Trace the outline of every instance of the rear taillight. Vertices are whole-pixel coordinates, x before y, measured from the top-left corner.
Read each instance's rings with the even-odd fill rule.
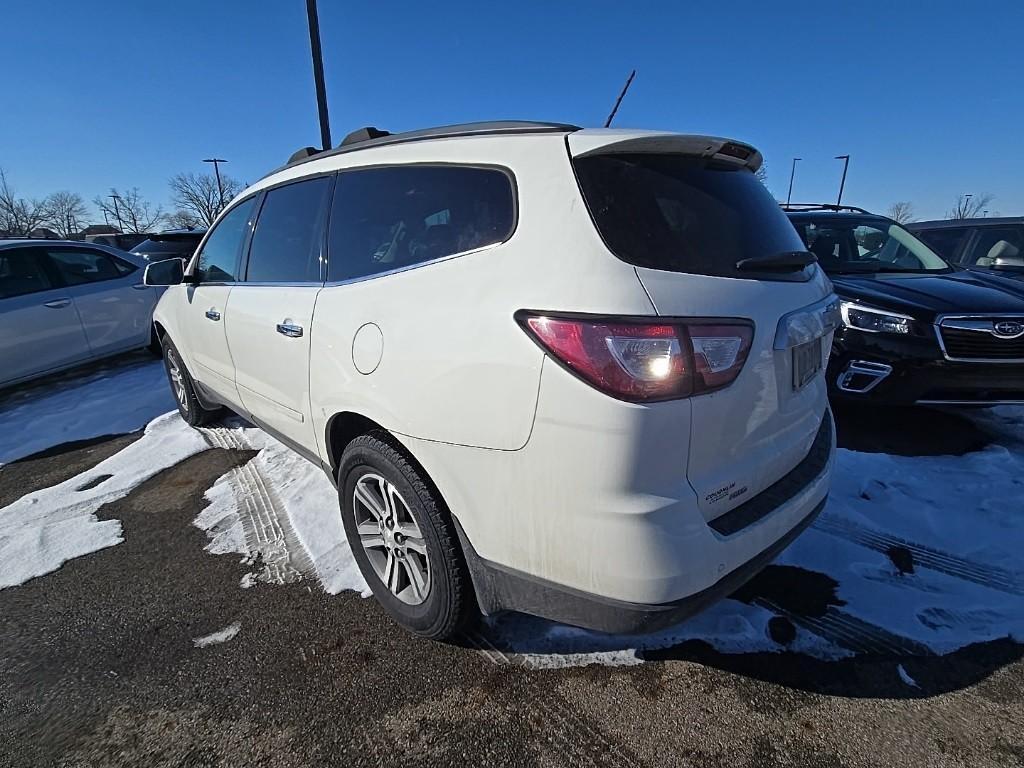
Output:
[[[597,388],[617,398],[633,401],[650,401],[689,397],[725,387],[737,377],[745,362],[752,342],[753,328],[749,322],[733,320],[702,320],[640,321],[631,319],[566,317],[522,311],[517,317],[525,329],[563,366]]]

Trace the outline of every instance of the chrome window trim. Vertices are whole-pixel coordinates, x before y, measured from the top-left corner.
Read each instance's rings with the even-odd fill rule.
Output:
[[[327,280],[322,286],[327,287],[334,287],[343,286],[394,275],[462,257],[492,250],[509,242],[509,240],[500,241],[473,249],[450,254],[426,261],[394,268],[390,270],[334,281]]]
[[[1024,323],[1024,313],[976,313],[972,314],[942,314],[937,317],[933,326],[940,349],[945,359],[952,362],[991,364],[1024,364],[1024,358],[1005,358],[1001,359],[983,358],[966,358],[954,357],[949,354],[944,343],[941,331],[947,320],[986,320],[990,322],[1000,319],[1017,319]],[[947,327],[978,332],[984,332],[976,328],[965,328],[955,325],[950,325]],[[990,331],[988,332],[994,339],[1001,339],[1012,340],[1021,337],[1000,337]]]

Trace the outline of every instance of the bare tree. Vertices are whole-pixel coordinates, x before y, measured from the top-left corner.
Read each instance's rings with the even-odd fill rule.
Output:
[[[912,203],[908,201],[899,201],[891,204],[888,209],[888,217],[901,224],[906,224],[914,221],[915,217]]]
[[[180,173],[171,178],[169,182],[172,194],[172,203],[182,212],[194,214],[203,225],[210,226],[217,216],[226,205],[242,188],[241,183],[225,175],[221,175],[221,189],[215,177],[208,174]]]
[[[165,220],[168,226],[172,228],[185,229],[195,229],[204,226],[203,221],[194,213],[190,211],[180,209],[165,215]]]
[[[755,177],[764,185],[767,187],[767,164],[763,161],[755,173]]]
[[[28,237],[36,229],[47,220],[49,213],[48,200],[18,198],[8,181],[5,172],[0,167],[0,230],[6,231],[9,235],[19,237]]]
[[[947,212],[946,218],[950,219],[961,219],[977,217],[987,208],[994,198],[992,194],[984,193],[977,195],[972,195],[962,194],[958,196],[955,207]]]
[[[89,215],[89,211],[84,200],[79,194],[68,191],[60,191],[49,196],[46,201],[48,210],[45,224],[65,239],[75,238],[82,229],[84,220]]]
[[[142,197],[138,188],[134,187],[120,194],[115,188],[111,188],[109,196],[97,196],[93,202],[110,222],[117,221],[121,231],[129,233],[144,233],[149,231],[157,225],[164,217],[162,208],[158,205],[153,205]]]

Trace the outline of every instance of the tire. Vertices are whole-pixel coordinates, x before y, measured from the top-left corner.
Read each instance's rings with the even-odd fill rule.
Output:
[[[361,573],[381,606],[399,624],[416,635],[435,640],[449,639],[467,627],[477,613],[467,566],[460,550],[454,525],[443,502],[426,477],[389,439],[387,433],[377,432],[355,438],[344,451],[338,469],[339,502],[346,535]],[[394,524],[387,525],[389,515]]]
[[[169,383],[182,419],[191,426],[198,427],[209,423],[220,415],[221,409],[210,410],[203,407],[199,401],[195,391],[194,383],[183,362],[179,352],[169,338],[164,337],[163,346],[164,366],[168,376]]]

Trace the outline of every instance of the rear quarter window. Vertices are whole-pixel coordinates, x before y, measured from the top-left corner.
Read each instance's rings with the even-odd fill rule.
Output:
[[[344,281],[395,270],[504,242],[512,235],[516,220],[515,197],[512,178],[508,172],[495,168],[460,166],[393,166],[345,171],[339,174],[332,205],[328,242],[328,272],[330,281]]]
[[[765,279],[764,275],[736,270],[737,261],[806,249],[773,197],[748,169],[713,164],[683,155],[651,154],[601,154],[573,160],[580,187],[597,229],[614,255],[635,266],[677,272],[714,276]]]

